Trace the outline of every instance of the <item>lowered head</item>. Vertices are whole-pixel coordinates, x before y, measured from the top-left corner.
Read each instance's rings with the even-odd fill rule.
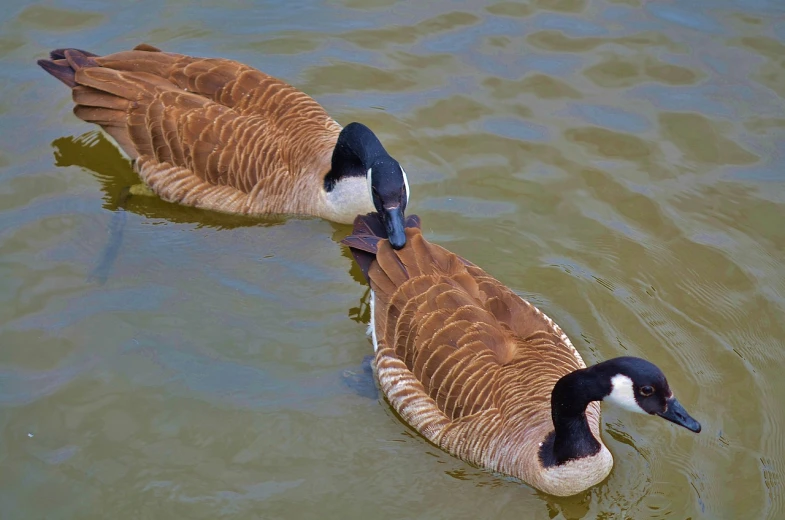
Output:
[[[367,170],[367,181],[371,198],[376,210],[380,215],[385,226],[390,245],[395,249],[400,249],[406,244],[406,237],[404,229],[405,211],[409,196],[409,189],[407,177],[405,172],[396,160],[391,157],[378,157]]]
[[[346,126],[339,135],[332,157],[332,168],[325,178],[325,190],[329,193],[348,180],[365,178],[372,203],[384,222],[390,244],[395,249],[401,249],[406,243],[406,236],[404,231],[405,211],[409,196],[409,188],[406,174],[398,162],[388,154],[374,133],[365,125],[354,122]]]

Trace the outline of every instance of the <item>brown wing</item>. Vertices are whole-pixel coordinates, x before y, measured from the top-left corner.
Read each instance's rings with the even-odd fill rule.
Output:
[[[408,238],[406,247],[396,252],[385,239],[379,242],[375,260],[368,272],[375,299],[375,329],[377,336],[377,370],[382,388],[399,413],[414,427],[452,453],[476,462],[483,462],[492,450],[499,450],[515,436],[520,444],[525,435],[544,436],[552,426],[550,422],[550,396],[553,386],[560,377],[585,365],[559,327],[537,309],[478,267],[466,264],[454,254],[425,240],[417,228],[406,229]]]
[[[132,158],[138,158],[137,171],[155,191],[168,200],[219,210],[244,213],[316,213],[312,205],[320,200],[318,191],[324,175],[329,170],[331,156],[340,128],[313,99],[289,85],[252,68],[229,60],[196,58],[162,52],[147,47],[98,58],[76,50],[59,50],[52,53],[53,60],[39,62],[47,70],[73,88],[76,116],[103,127]]]
[[[95,58],[95,62],[103,67],[126,72],[143,72],[161,77],[182,90],[200,95],[243,114],[264,116],[271,126],[296,132],[305,125],[309,132],[317,134],[326,130],[334,130],[338,125],[314,99],[289,84],[249,66],[233,60],[218,58],[203,58],[163,52],[151,46],[142,44],[131,51],[126,51]]]
[[[559,489],[559,476],[544,471],[539,458],[540,445],[553,430],[551,419],[551,392],[559,378],[585,365],[567,337],[551,319],[478,267],[423,239],[419,225],[407,227],[407,246],[393,251],[376,220],[378,216],[371,214],[356,217],[353,235],[343,241],[352,251],[373,289],[373,328],[377,345],[376,370],[381,388],[399,415],[422,435],[450,453],[475,464],[519,478],[542,489]],[[587,407],[586,414],[591,432],[599,440],[600,404],[595,402]],[[587,466],[586,471],[607,475],[613,460],[609,455],[600,464]]]

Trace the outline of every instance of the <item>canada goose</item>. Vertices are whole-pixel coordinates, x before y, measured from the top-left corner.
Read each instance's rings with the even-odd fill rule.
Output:
[[[612,402],[627,410],[659,416],[697,433],[702,428],[675,399],[661,370],[647,360],[631,357],[614,358],[587,368],[565,333],[541,311],[475,265],[422,238],[418,216],[411,215],[406,221],[407,246],[393,251],[385,237],[384,228],[376,214],[356,217],[353,234],[344,240],[371,285],[371,318],[369,330],[375,348],[375,369],[381,389],[400,416],[429,441],[468,462],[519,479],[547,493],[560,496],[574,495],[606,479],[614,460],[600,438],[600,401]]]
[[[245,214],[290,214],[313,215],[341,223],[351,223],[356,215],[377,209],[383,216],[394,248],[404,246],[403,221],[410,188],[404,171],[368,127],[354,122],[342,129],[314,99],[291,86],[249,66],[228,59],[200,58],[165,52],[143,43],[132,50],[101,57],[78,49],[60,49],[50,52],[50,60],[39,60],[38,65],[72,89],[75,115],[86,122],[98,124],[134,163],[134,168],[144,182],[164,200],[217,211]]]

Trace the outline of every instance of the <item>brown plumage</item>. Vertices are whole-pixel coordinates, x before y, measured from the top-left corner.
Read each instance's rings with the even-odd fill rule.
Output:
[[[374,206],[369,199],[365,173],[373,159],[387,155],[370,130],[360,124],[341,153],[335,153],[342,129],[315,100],[288,84],[251,67],[228,59],[194,57],[164,52],[144,44],[132,50],[101,57],[78,49],[59,49],[52,52],[50,60],[38,60],[42,68],[73,89],[74,113],[82,120],[99,125],[134,162],[134,166],[143,181],[163,199],[205,209],[244,214],[292,214],[313,215],[349,224],[357,214],[373,210]]]
[[[605,479],[614,461],[600,439],[600,400],[613,392],[611,377],[619,372],[638,377],[626,368],[640,362],[647,371],[652,365],[636,358],[619,358],[588,369],[564,332],[550,318],[477,266],[422,238],[417,216],[407,218],[407,245],[398,251],[391,248],[375,215],[357,217],[353,235],[344,239],[368,279],[372,290],[370,331],[376,348],[375,369],[381,388],[399,415],[430,441],[450,453],[477,465],[518,478],[541,490],[556,495],[572,495]],[[560,452],[565,460],[554,462],[554,424],[551,402],[556,383],[566,375],[575,373],[588,378],[591,371],[590,386],[598,386],[597,395],[586,399],[576,417],[585,417],[585,446],[568,446]]]

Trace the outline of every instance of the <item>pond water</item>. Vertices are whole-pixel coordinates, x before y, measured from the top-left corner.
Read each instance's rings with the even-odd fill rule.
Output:
[[[0,20],[0,514],[3,519],[60,518],[499,518],[784,519],[785,377],[785,4],[780,0],[582,0],[398,2],[393,0],[169,1],[5,0]],[[358,120],[370,125],[409,174],[412,190],[410,213],[420,214],[427,237],[482,266],[559,322],[589,364],[620,355],[643,356],[663,368],[683,405],[704,425],[699,436],[660,420],[605,407],[602,434],[616,461],[607,481],[576,497],[554,498],[463,463],[433,447],[403,424],[377,392],[362,362],[373,350],[365,335],[367,292],[340,241],[350,227],[307,218],[248,219],[197,211],[141,196],[119,210],[120,193],[138,180],[125,159],[89,126],[72,116],[69,91],[34,64],[52,48],[71,46],[103,54],[130,48],[143,41],[177,53],[234,58],[285,80],[312,95],[342,124]]]

